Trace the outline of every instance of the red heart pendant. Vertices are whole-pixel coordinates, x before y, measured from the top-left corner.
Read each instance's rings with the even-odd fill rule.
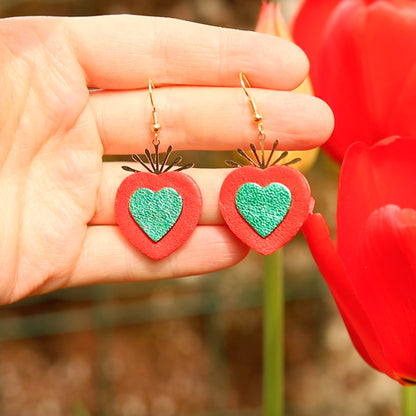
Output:
[[[123,181],[118,189],[115,202],[115,209],[117,222],[122,232],[132,245],[149,257],[155,260],[159,260],[169,255],[183,244],[189,237],[198,224],[202,209],[202,198],[199,188],[193,179],[187,175],[175,171],[158,174],[143,172],[137,172],[129,176]]]
[[[244,243],[263,255],[271,254],[279,249],[296,235],[308,216],[312,212],[314,204],[309,185],[306,179],[299,171],[287,166],[277,165],[263,169],[252,166],[246,166],[237,168],[228,175],[224,181],[221,189],[219,206],[224,220],[232,232]]]

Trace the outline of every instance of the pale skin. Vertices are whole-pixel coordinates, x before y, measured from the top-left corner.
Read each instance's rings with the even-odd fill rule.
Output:
[[[239,72],[243,70],[254,87],[251,92],[263,114],[268,143],[280,139],[280,149],[308,149],[322,144],[330,135],[333,125],[332,115],[326,104],[316,98],[288,92],[299,84],[307,74],[308,64],[304,54],[295,46],[274,36],[205,26],[176,20],[133,16],[108,16],[89,18],[34,18],[4,19],[0,21],[0,247],[0,303],[10,303],[27,296],[67,287],[97,283],[161,279],[206,273],[232,266],[244,258],[248,249],[234,237],[223,223],[218,208],[218,192],[228,169],[193,169],[186,172],[196,180],[203,195],[204,207],[200,223],[191,237],[181,248],[161,261],[152,261],[132,247],[120,232],[115,222],[114,201],[117,187],[129,173],[122,170],[119,162],[102,163],[102,155],[140,153],[151,146],[151,111],[147,87],[150,76],[156,85],[154,97],[162,127],[160,138],[162,151],[170,144],[176,149],[222,150],[245,147],[256,138],[256,128],[250,117],[250,109],[239,85]]]

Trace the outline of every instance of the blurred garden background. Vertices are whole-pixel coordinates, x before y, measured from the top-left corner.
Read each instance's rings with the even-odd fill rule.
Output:
[[[262,393],[262,258],[253,252],[238,266],[218,273],[166,281],[104,285],[65,290],[32,298],[0,308],[0,415],[9,416],[141,416],[254,416],[261,415]],[[399,386],[385,376],[370,369],[354,350],[331,297],[313,261],[303,238],[300,234],[284,248],[285,285],[286,411],[287,416],[394,416],[399,412]],[[28,15],[57,15],[68,16],[125,13],[174,17],[203,23],[250,30],[255,27],[260,1],[250,0],[36,0],[0,0],[1,17]],[[317,201],[316,212],[324,212],[334,230],[338,166],[322,153],[312,169],[306,173]],[[190,156],[198,161],[198,166],[224,167],[225,155],[200,152]],[[281,0],[284,16],[289,20],[296,7],[297,0]]]

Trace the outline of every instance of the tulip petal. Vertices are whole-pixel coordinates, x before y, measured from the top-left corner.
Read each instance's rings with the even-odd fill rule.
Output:
[[[344,262],[348,275],[352,275],[356,268],[356,263],[359,256],[360,246],[357,242],[363,241],[366,221],[370,214],[381,206],[392,204],[405,208],[416,208],[416,194],[415,189],[416,185],[412,178],[416,178],[416,164],[414,160],[416,153],[416,140],[407,138],[392,137],[386,139],[371,147],[358,143],[351,146],[346,155],[341,168],[338,197],[337,224],[338,236],[337,240],[339,253]]]
[[[316,95],[328,102],[333,110],[336,122],[333,134],[329,141],[324,145],[324,149],[337,160],[341,161],[348,146],[355,141],[362,141],[370,144],[393,134],[416,136],[416,110],[414,104],[416,97],[416,42],[410,41],[416,37],[416,2],[407,0],[372,1],[348,0],[335,5],[321,6],[322,2],[306,1],[295,25],[295,40],[304,48],[311,61],[311,75]],[[324,22],[310,22],[317,15],[326,17]],[[318,9],[312,12],[313,5]],[[313,29],[317,31],[318,35],[314,34]],[[322,25],[317,30],[317,24]]]
[[[388,126],[388,130],[397,133],[401,131],[403,132],[400,134],[416,137],[416,107],[414,103],[416,100],[415,91],[416,93],[416,66],[414,66],[411,71],[407,74],[406,79],[401,90],[400,94],[397,95],[395,107],[391,109],[390,116],[385,119],[391,120]]]
[[[383,348],[386,359],[398,378],[403,378],[416,380],[416,361],[415,357],[416,345],[416,303],[415,299],[416,279],[416,210],[410,209],[402,209],[395,205],[388,205],[373,212],[368,218],[365,228],[365,236],[361,245],[356,269],[352,276],[352,280],[356,293],[369,317]]]
[[[266,1],[262,1],[258,17],[256,26],[255,31],[268,34],[280,36],[277,32],[276,23],[275,6],[273,3]]]
[[[365,24],[360,30],[363,38],[360,49],[362,64],[362,70],[365,81],[367,104],[373,120],[379,132],[378,137],[373,137],[372,142],[392,134],[416,136],[416,123],[414,117],[401,117],[416,114],[414,103],[416,99],[416,79],[415,74],[416,44],[413,40],[416,36],[416,5],[415,1],[391,0],[389,1],[375,1],[367,6]]]
[[[385,358],[372,325],[367,316],[351,285],[342,261],[337,252],[334,244],[330,236],[329,230],[323,216],[319,214],[312,214],[303,225],[302,230],[310,248],[312,254],[318,266],[330,289],[339,309],[351,338],[357,350],[368,364],[392,377],[394,376]]]
[[[255,29],[256,32],[264,33],[273,35],[278,36],[293,42],[292,36],[288,27],[282,15],[279,4],[277,3],[266,1],[263,0],[261,6],[258,17],[257,23]]]
[[[299,45],[306,53],[311,63],[311,73],[315,71],[315,64],[318,60],[322,43],[323,33],[330,15],[334,9],[340,2],[342,0],[305,0],[301,5],[292,24],[292,32],[295,43]]]
[[[365,24],[365,14],[356,10],[361,1],[351,0],[340,4],[331,15],[326,27],[325,35],[323,39],[321,54],[316,62],[311,64],[311,76],[316,95],[326,101],[334,111],[335,123],[333,134],[323,147],[325,151],[338,161],[342,161],[345,152],[350,144],[357,141],[372,143],[372,138],[377,135],[367,103],[366,91],[368,87],[362,71],[362,63],[361,48],[362,36],[361,29]]]

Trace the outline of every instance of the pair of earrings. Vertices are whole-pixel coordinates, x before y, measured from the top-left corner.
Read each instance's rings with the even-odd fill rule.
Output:
[[[285,151],[277,159],[272,160],[279,141],[274,142],[271,150],[266,158],[265,143],[265,135],[261,116],[258,111],[254,100],[249,94],[247,88],[251,87],[246,76],[240,72],[241,85],[246,96],[253,114],[253,120],[257,124],[260,152],[252,142],[250,148],[253,156],[238,148],[238,153],[252,165],[245,166],[233,161],[226,161],[227,165],[236,168],[226,177],[221,188],[219,207],[224,220],[230,229],[242,242],[262,254],[266,255],[275,252],[295,236],[313,208],[313,201],[307,180],[300,172],[288,166],[297,160],[278,165],[287,155]],[[180,247],[189,237],[197,226],[202,210],[202,198],[200,190],[194,180],[189,176],[180,172],[194,166],[190,164],[180,167],[176,166],[183,158],[177,157],[170,164],[168,160],[173,146],[169,146],[162,159],[159,152],[160,139],[159,134],[161,129],[153,99],[153,82],[149,78],[149,93],[152,110],[152,122],[154,157],[147,148],[145,152],[147,163],[138,155],[133,155],[133,159],[145,168],[146,173],[123,165],[123,169],[135,173],[126,178],[121,184],[117,192],[115,203],[116,219],[123,234],[136,248],[154,260],[162,259]]]

